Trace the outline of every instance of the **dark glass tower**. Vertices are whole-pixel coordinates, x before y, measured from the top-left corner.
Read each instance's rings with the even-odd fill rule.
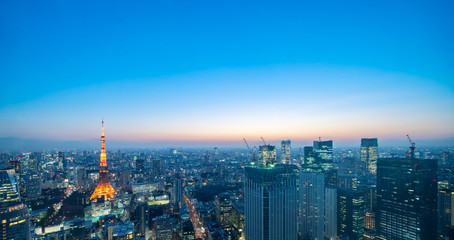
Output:
[[[392,158],[388,159],[379,159],[377,165],[377,226],[378,239],[415,240],[429,240],[436,239],[437,221],[437,160],[433,159],[403,159]]]
[[[338,225],[338,236],[342,238],[348,237],[348,239],[352,240],[356,240],[363,239],[364,229],[364,223],[365,209],[366,205],[364,197],[365,196],[364,192],[355,190],[339,189],[337,193],[338,193],[338,199],[337,203],[338,217],[337,223]]]
[[[334,141],[331,140],[327,141],[314,141],[313,144],[313,149],[315,157],[315,162],[320,165],[324,170],[332,168],[333,164],[333,142]]]

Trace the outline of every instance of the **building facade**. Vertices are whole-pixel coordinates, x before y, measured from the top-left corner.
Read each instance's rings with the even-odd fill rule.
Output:
[[[437,160],[433,159],[391,158],[386,159],[379,159],[377,163],[377,209],[376,224],[378,239],[427,240],[432,239],[436,239],[437,221]]]
[[[304,240],[323,239],[324,233],[325,199],[325,191],[324,174],[320,171],[312,171],[309,169],[304,169],[299,172],[299,214],[300,212],[299,221],[299,232],[300,238]]]
[[[376,175],[377,168],[378,150],[378,142],[377,138],[362,138],[361,141],[361,156],[360,154],[361,160],[364,164],[365,163],[367,169],[366,169],[368,174]]]
[[[245,238],[249,240],[294,240],[298,239],[297,228],[297,167],[293,165],[286,165],[278,164],[266,167],[260,166],[250,166],[246,167],[246,176],[244,193],[245,195]]]

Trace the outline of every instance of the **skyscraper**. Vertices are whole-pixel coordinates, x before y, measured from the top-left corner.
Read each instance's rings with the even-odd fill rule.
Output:
[[[337,188],[328,186],[329,187],[325,187],[325,205],[324,226],[324,235],[325,239],[331,240],[335,240],[338,239],[337,236]]]
[[[299,219],[299,234],[302,240],[323,239],[324,230],[325,198],[325,185],[324,180],[325,178],[323,172],[319,169],[303,168],[299,173],[299,210],[300,214]]]
[[[172,201],[177,204],[180,206],[183,200],[183,181],[179,173],[177,173],[175,177],[175,178],[172,195]]]
[[[136,159],[136,175],[139,175],[143,177],[145,172],[145,161],[144,157],[140,157]]]
[[[378,143],[377,138],[362,138],[361,141],[361,161],[365,163],[367,170],[369,174],[376,175],[377,166],[378,152]]]
[[[297,169],[296,165],[270,164],[266,166],[247,166],[245,172],[246,177],[244,194],[245,196],[245,237],[249,240],[294,240],[298,239],[297,232]]]
[[[146,235],[146,232],[148,223],[148,203],[144,202],[146,203],[141,203],[137,204],[136,209],[137,228],[136,231],[137,236],[142,236],[142,237]]]
[[[223,229],[227,230],[231,230],[231,223],[229,222],[231,211],[232,213],[232,201],[229,194],[225,193],[220,193],[222,194],[217,195],[215,200],[216,206],[216,211],[215,209],[216,214],[216,218],[219,223]]]
[[[313,144],[313,149],[314,153],[315,161],[318,164],[324,169],[328,169],[332,168],[333,164],[333,141],[331,140],[327,141],[323,141],[319,140],[320,141],[314,141]]]
[[[285,164],[289,164],[290,163],[290,159],[291,141],[289,140],[285,140],[287,141],[282,140],[284,141],[281,141],[281,163]]]
[[[449,189],[443,188],[438,190],[438,233],[446,238],[454,231],[454,191]]]
[[[276,148],[275,146],[267,145],[262,145],[264,146],[259,146],[259,159],[258,164],[261,166],[268,166],[268,165],[276,163]]]
[[[41,195],[42,191],[41,190],[41,173],[35,172],[28,172],[24,174],[22,174],[21,181],[22,181],[24,197],[27,201],[34,200],[38,199]]]
[[[364,197],[364,192],[361,191],[344,189],[340,188],[337,192],[338,199],[337,204],[338,205],[337,210],[338,211],[337,216],[338,236],[342,238],[348,237],[348,239],[353,240],[358,240],[363,239],[364,229],[364,223],[365,209],[366,205]]]
[[[6,169],[8,170],[0,170],[0,203],[1,205],[6,204],[19,202],[21,201],[20,197],[20,193],[19,186],[16,175],[14,170],[10,169]]]
[[[5,205],[0,205],[0,217],[1,221],[0,228],[0,239],[8,240],[12,239],[17,240],[26,240],[30,239],[30,227],[29,218],[30,218],[28,209],[26,205],[20,202],[18,203],[13,203]]]
[[[304,149],[304,163],[306,164],[310,164],[314,163],[315,160],[313,147],[311,146],[305,146]]]
[[[21,202],[20,193],[15,171],[11,169],[6,170],[0,170],[0,221],[1,219],[0,228],[0,239],[9,239],[26,240],[30,239],[29,228],[29,214],[27,206]]]
[[[436,239],[437,221],[437,160],[433,159],[416,159],[408,158],[402,159],[391,158],[387,159],[379,159],[377,163],[377,204],[376,227],[379,239],[423,240]]]
[[[106,159],[105,144],[104,128],[104,124],[102,121],[102,129],[101,144],[100,165],[100,169],[98,183],[96,188],[90,198],[90,201],[96,201],[100,198],[104,198],[104,200],[113,200],[115,195],[116,195],[116,192],[112,186],[109,179],[108,171]]]
[[[161,174],[161,160],[159,159],[153,159],[152,162],[152,168],[153,176],[156,178],[160,176]]]

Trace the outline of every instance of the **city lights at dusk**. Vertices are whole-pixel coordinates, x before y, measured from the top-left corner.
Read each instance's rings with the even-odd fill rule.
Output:
[[[0,9],[0,240],[370,240],[454,240],[454,2],[449,0],[431,1],[370,1],[253,0],[117,1],[55,0],[33,1],[1,0]]]

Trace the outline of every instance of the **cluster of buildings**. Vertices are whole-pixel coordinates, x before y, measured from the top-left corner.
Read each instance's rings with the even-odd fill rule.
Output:
[[[378,148],[378,139],[364,137],[359,148],[333,148],[333,141],[314,141],[312,146],[292,148],[290,140],[282,141],[280,148],[265,143],[254,151],[242,149],[175,149],[107,151],[103,127],[100,151],[50,151],[13,155],[6,153],[0,154],[0,239],[138,239],[176,239],[242,240],[257,239],[277,240],[288,239],[336,239],[340,240],[371,239],[383,240],[398,239],[454,239],[454,172],[454,158],[452,150],[440,149],[407,152],[398,148]]]
[[[289,141],[282,141],[282,157],[277,161],[275,146],[266,145],[259,147],[259,158],[257,162],[253,159],[246,168],[245,179],[245,239],[347,239],[351,240],[370,239],[384,240],[388,239],[453,239],[453,215],[452,174],[446,174],[452,170],[452,163],[448,164],[446,159],[441,165],[437,159],[417,157],[424,154],[415,154],[414,148],[404,155],[408,157],[379,157],[377,138],[363,138],[361,142],[360,157],[356,157],[350,153],[335,162],[333,155],[333,141],[314,141],[312,146],[304,147],[304,154],[293,162],[287,159]],[[445,171],[440,177],[439,165]],[[444,151],[443,156],[448,159],[449,154]]]

